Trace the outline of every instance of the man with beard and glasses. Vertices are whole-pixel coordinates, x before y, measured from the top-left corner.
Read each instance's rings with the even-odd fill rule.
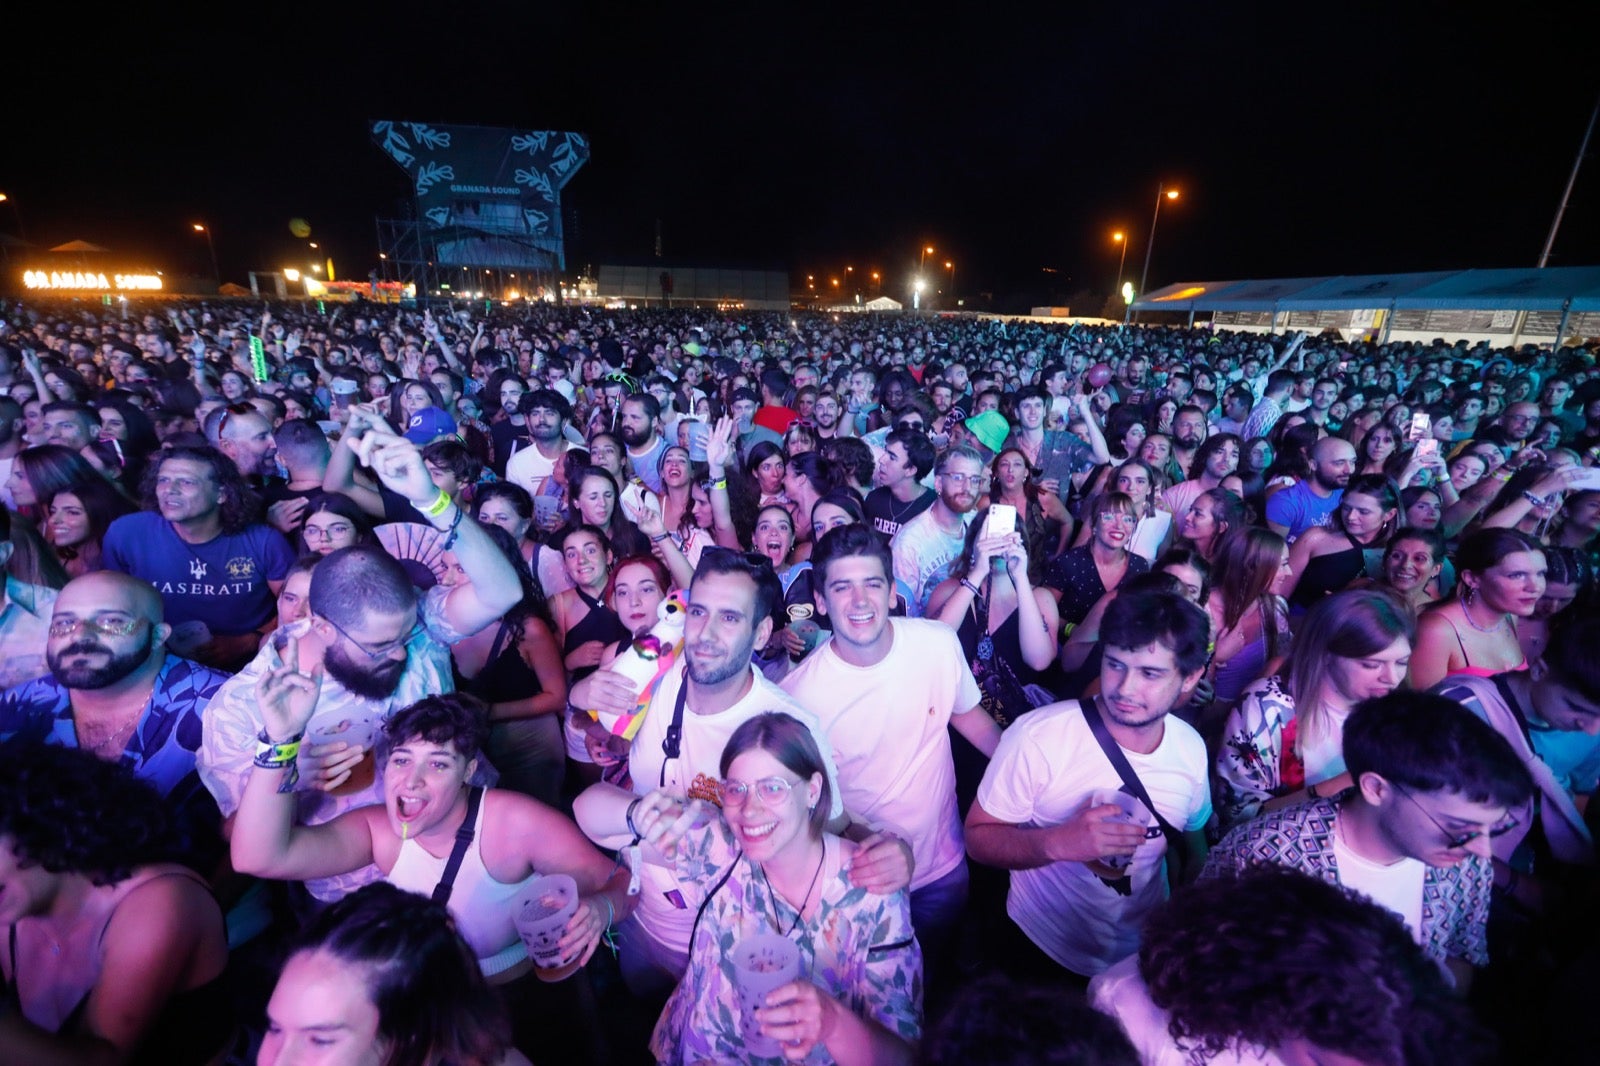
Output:
[[[20,734],[47,744],[81,748],[106,761],[122,763],[167,799],[169,805],[198,831],[197,846],[221,849],[216,806],[198,780],[195,757],[201,742],[203,713],[228,676],[175,654],[165,646],[171,627],[163,622],[162,599],[149,584],[124,574],[99,570],[76,578],[58,593],[51,616],[45,652],[49,673],[0,693],[0,743]]]
[[[653,492],[659,495],[664,491],[659,469],[660,459],[667,446],[667,440],[658,433],[659,403],[648,393],[638,393],[627,397],[621,402],[619,430],[628,454],[629,464],[635,475]]]
[[[1082,984],[1136,949],[1142,920],[1168,896],[1168,886],[1196,874],[1206,853],[1203,829],[1211,814],[1208,758],[1200,734],[1170,712],[1184,704],[1206,668],[1211,627],[1204,611],[1174,593],[1140,592],[1120,594],[1106,610],[1102,630],[1101,696],[1060,702],[1026,713],[1002,735],[965,822],[967,851],[974,860],[1013,872],[1001,940],[991,955],[1016,978]]]
[[[908,606],[911,617],[921,617],[933,589],[949,575],[950,564],[963,550],[968,525],[987,477],[984,461],[972,447],[957,445],[948,449],[941,455],[936,468],[935,485],[938,496],[926,510],[905,522],[895,534],[891,543],[894,560],[894,577],[912,589],[912,599]]]
[[[512,455],[504,468],[505,479],[526,489],[531,496],[537,497],[542,493],[558,462],[562,461],[568,446],[565,434],[572,412],[571,405],[558,391],[542,387],[522,399],[521,414],[525,421],[533,446],[521,448]]]
[[[655,692],[627,756],[632,791],[605,782],[590,787],[575,801],[574,814],[587,835],[602,847],[623,848],[638,842],[622,813],[637,799],[660,787],[685,800],[699,799],[720,805],[720,757],[729,737],[745,721],[767,711],[781,711],[804,723],[815,738],[828,769],[833,804],[829,818],[842,818],[843,808],[829,743],[818,719],[751,665],[752,650],[765,645],[771,633],[773,608],[782,598],[782,586],[765,556],[707,548],[691,582],[683,650],[686,668],[669,672]],[[689,944],[696,917],[669,868],[651,863],[636,865],[644,881],[637,911],[619,929],[622,939],[621,965],[625,979],[634,994],[664,1001],[687,967]],[[601,670],[572,686],[570,706],[612,713],[633,713],[638,693],[622,674]],[[873,891],[892,891],[906,881],[888,887],[867,864],[862,850],[853,868],[857,883]]]
[[[1327,524],[1330,515],[1338,508],[1344,489],[1358,464],[1354,445],[1340,438],[1326,437],[1317,442],[1312,453],[1312,473],[1310,477],[1272,495],[1266,503],[1266,518],[1268,527],[1291,543],[1309,528]]]
[[[487,533],[435,485],[414,443],[373,429],[351,446],[389,489],[404,496],[445,535],[444,545],[470,580],[447,587],[439,584],[420,598],[399,562],[375,547],[357,546],[333,552],[315,566],[309,592],[309,617],[279,629],[247,666],[221,688],[207,715],[199,762],[201,776],[227,817],[235,811],[258,750],[262,725],[256,701],[256,685],[262,675],[281,668],[288,637],[295,637],[299,672],[323,674],[316,715],[297,755],[298,810],[302,824],[320,824],[353,807],[382,801],[374,785],[372,744],[376,728],[396,710],[427,696],[453,691],[449,646],[499,620],[517,601],[521,590],[512,567]],[[306,884],[318,899],[333,900],[374,878],[371,868]]]

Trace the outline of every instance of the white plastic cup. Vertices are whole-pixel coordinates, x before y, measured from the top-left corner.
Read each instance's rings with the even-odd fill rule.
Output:
[[[761,934],[745,938],[734,946],[731,956],[734,967],[740,1007],[740,1028],[746,1049],[752,1056],[765,1057],[781,1055],[782,1047],[779,1041],[762,1033],[759,1013],[769,993],[798,979],[801,973],[801,958],[798,946],[793,941],[775,934]]]
[[[559,945],[563,933],[576,912],[579,902],[579,894],[575,879],[563,873],[537,877],[527,886],[514,903],[513,922],[536,966],[543,969],[554,969],[562,964]]]
[[[1093,808],[1109,804],[1119,807],[1122,813],[1116,820],[1143,828],[1150,824],[1151,816],[1144,804],[1138,798],[1120,790],[1097,790],[1092,794],[1090,803]],[[1124,869],[1132,863],[1132,857],[1116,857],[1099,860],[1102,864],[1113,869]]]

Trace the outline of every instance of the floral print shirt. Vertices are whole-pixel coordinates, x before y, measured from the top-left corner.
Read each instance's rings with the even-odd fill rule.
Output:
[[[658,1064],[782,1063],[783,1058],[757,1059],[747,1053],[740,1035],[739,1000],[731,953],[746,936],[775,933],[787,936],[799,945],[803,973],[847,1009],[913,1044],[920,1038],[922,1015],[922,958],[910,921],[909,895],[903,890],[890,895],[875,895],[850,883],[841,840],[825,835],[819,907],[810,920],[799,920],[794,908],[773,893],[758,865],[743,858],[725,821],[718,817],[702,829],[692,830],[679,843],[675,863],[680,884],[697,892],[689,905],[702,908],[691,943],[688,969],[670,998],[652,1036],[651,1049]],[[835,1061],[820,1043],[804,1061],[816,1065]]]

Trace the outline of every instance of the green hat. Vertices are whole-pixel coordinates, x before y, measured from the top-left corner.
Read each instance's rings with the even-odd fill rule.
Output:
[[[990,410],[982,412],[966,419],[963,424],[972,435],[989,450],[997,453],[1003,448],[1010,431],[1010,426],[1006,418],[997,411]]]

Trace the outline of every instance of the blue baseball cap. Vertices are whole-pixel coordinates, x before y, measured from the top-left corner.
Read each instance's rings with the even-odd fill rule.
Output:
[[[428,444],[439,438],[456,435],[458,427],[454,419],[445,411],[436,407],[430,406],[417,411],[408,421],[403,436],[420,447]]]

